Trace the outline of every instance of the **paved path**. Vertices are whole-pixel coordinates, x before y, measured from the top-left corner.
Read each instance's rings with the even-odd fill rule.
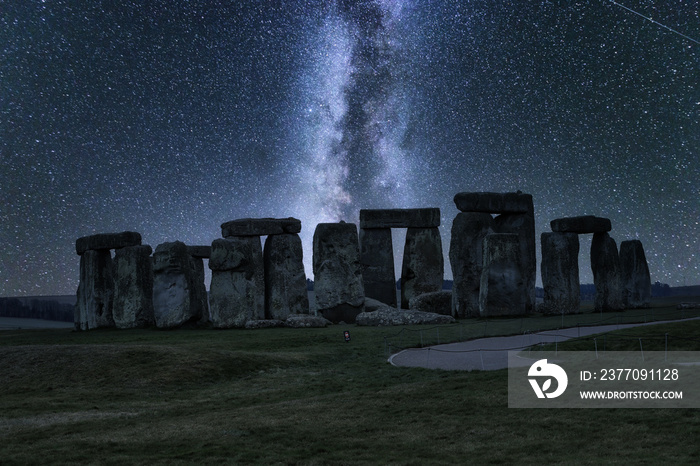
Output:
[[[452,370],[496,370],[508,368],[508,351],[519,350],[541,343],[552,343],[578,337],[585,336],[633,327],[681,322],[695,320],[700,318],[686,319],[646,323],[620,324],[586,327],[578,327],[544,331],[536,333],[512,336],[483,338],[464,342],[445,344],[422,348],[409,348],[391,356],[388,360],[394,366]]]

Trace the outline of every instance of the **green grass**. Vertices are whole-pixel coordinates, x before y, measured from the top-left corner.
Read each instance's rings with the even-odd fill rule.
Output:
[[[198,464],[202,463],[277,464],[425,464],[660,463],[697,464],[700,460],[700,415],[697,410],[520,410],[507,408],[507,372],[455,372],[391,367],[386,361],[384,336],[396,334],[397,329],[334,326],[326,329],[206,330],[158,331],[154,330],[70,332],[65,330],[0,332],[0,464],[76,464]],[[700,338],[700,324],[683,323],[664,329],[632,329],[636,332],[685,334]],[[350,329],[352,342],[344,342],[342,330]]]

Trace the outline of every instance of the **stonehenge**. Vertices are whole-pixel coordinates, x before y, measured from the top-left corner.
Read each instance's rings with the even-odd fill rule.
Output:
[[[644,250],[641,241],[637,240],[629,240],[621,242],[620,249],[620,258],[622,286],[622,295],[623,303],[626,308],[646,308],[650,307],[651,292],[651,282],[649,269]]]
[[[209,267],[212,271],[212,280],[210,288],[210,320],[215,328],[245,327],[247,322],[257,320],[285,320],[291,315],[309,313],[309,306],[301,243],[298,234],[301,230],[301,221],[290,217],[283,219],[264,218],[234,220],[221,225],[223,239],[213,241]],[[264,252],[261,245],[261,236],[267,236]]]
[[[114,323],[117,328],[137,328],[148,327],[154,324],[153,291],[153,264],[151,258],[152,248],[148,245],[141,245],[137,246],[129,246],[115,250],[113,261],[114,278],[113,317]]]
[[[530,296],[526,283],[526,271],[522,264],[521,247],[519,235],[515,233],[495,233],[485,236],[483,243],[483,269],[480,280],[479,301],[480,315],[484,317],[505,316],[514,316],[526,314]]]
[[[315,279],[314,288],[318,312],[325,318],[335,323],[343,322],[348,323],[354,323],[357,315],[364,311],[365,293],[360,262],[359,241],[356,225],[352,223],[339,222],[341,223],[319,223],[315,230],[313,238],[313,271]]]
[[[580,312],[579,234],[593,234],[590,257],[595,286],[595,310],[600,312],[649,307],[651,296],[651,279],[644,249],[640,240],[623,241],[619,248],[609,233],[613,228],[610,219],[588,215],[551,220],[551,231],[541,233],[541,273],[544,292],[543,303],[536,307],[534,294],[536,270],[534,206],[531,194],[515,193],[464,192],[453,196],[458,212],[452,223],[449,257],[454,281],[452,291],[442,291],[444,272],[443,248],[440,233],[441,216],[438,208],[360,210],[359,233],[356,223],[319,223],[314,230],[312,260],[315,283],[315,311],[311,312],[300,236],[301,221],[294,218],[244,218],[220,224],[222,237],[207,245],[187,245],[179,241],[161,243],[154,249],[142,243],[141,234],[130,231],[83,236],[76,240],[75,249],[80,258],[80,277],[74,314],[75,330],[88,330],[103,327],[132,328],[174,328],[186,325],[206,325],[216,328],[247,328],[324,326],[330,323],[354,323],[360,314],[382,311],[436,313],[456,318],[492,317],[526,315],[534,312],[571,314]],[[397,295],[392,238],[393,228],[406,228],[400,279],[400,291]],[[212,273],[208,294],[205,283],[205,258]],[[405,316],[398,315],[394,322],[403,322]]]
[[[595,310],[599,312],[618,311],[627,308],[648,306],[651,293],[651,284],[648,266],[640,240],[623,241],[618,252],[616,241],[608,235],[612,228],[611,221],[606,218],[591,216],[579,216],[551,220],[550,225],[553,233],[542,233],[542,275],[545,297],[542,308],[545,313],[569,313],[578,312],[580,287],[578,275],[578,266],[579,234],[593,234],[590,257],[596,292],[595,301]]]
[[[407,228],[400,281],[401,289],[401,307],[408,310],[410,299],[421,294],[441,290],[444,276],[444,260],[442,250],[442,243],[438,228],[441,222],[439,208],[419,208],[415,209],[360,209],[360,259],[363,284],[366,296],[384,303],[393,307],[397,305],[396,283],[393,258],[393,249],[391,228]]]
[[[532,195],[521,193],[462,192],[454,196],[454,203],[460,211],[453,222],[450,249],[450,260],[454,279],[453,292],[452,315],[459,318],[483,316],[529,314],[535,311],[536,261],[534,207]],[[496,301],[496,279],[499,275],[503,278],[508,277],[508,285],[500,291],[507,292],[508,302],[503,301],[503,297]],[[513,237],[497,237],[487,243],[487,237],[501,234],[515,234],[517,254],[510,250]],[[512,290],[511,286],[517,286],[519,291]],[[487,268],[492,258],[494,263]],[[513,262],[507,265],[506,261]]]
[[[100,234],[82,237],[76,239],[76,252],[80,257],[80,278],[77,294],[77,299],[74,315],[75,330],[87,330],[102,327],[115,327],[113,312],[115,285],[113,265],[111,250],[137,246],[141,246],[141,234],[134,232],[126,231],[121,233],[107,234]],[[139,292],[145,287],[136,284],[132,287],[124,283],[125,279],[122,275],[127,269],[139,267],[137,259],[130,261],[131,265],[124,264],[124,256],[120,254],[117,267],[119,287],[117,294],[120,305],[128,300],[130,306],[138,306],[138,302],[147,301],[147,296],[139,296]],[[146,269],[144,279],[148,280],[148,273]]]
[[[544,314],[557,313],[571,314],[580,312],[580,289],[578,256],[580,248],[578,234],[571,232],[543,232],[541,236],[541,249],[542,253],[541,274],[544,291],[544,302],[540,308]]]
[[[158,328],[175,328],[187,323],[194,324],[202,319],[205,314],[206,292],[203,281],[203,268],[198,272],[196,262],[189,253],[186,245],[179,241],[163,243],[157,246],[153,254],[153,307],[155,323]]]

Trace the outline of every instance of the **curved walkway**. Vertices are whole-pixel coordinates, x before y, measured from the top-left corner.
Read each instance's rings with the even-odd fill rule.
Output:
[[[406,349],[389,357],[388,362],[395,366],[408,367],[419,367],[431,369],[458,370],[496,370],[508,368],[508,351],[518,351],[542,343],[553,343],[579,337],[608,332],[621,329],[642,326],[681,322],[700,319],[697,317],[686,319],[644,323],[620,324],[586,327],[577,327],[544,331],[536,333],[511,336],[482,338],[463,342],[445,344],[421,348],[412,348]]]

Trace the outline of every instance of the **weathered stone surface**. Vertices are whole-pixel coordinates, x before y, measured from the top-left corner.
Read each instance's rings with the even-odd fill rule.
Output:
[[[429,312],[448,316],[452,315],[452,290],[442,290],[439,291],[421,294],[410,299],[409,304],[409,309],[422,312]]]
[[[222,231],[222,236],[226,238],[234,236],[263,236],[287,233],[299,233],[301,230],[301,220],[290,217],[283,219],[264,218],[248,219],[241,219],[227,222],[221,225]]]
[[[449,256],[453,277],[452,315],[457,318],[477,317],[480,315],[479,308],[479,292],[483,263],[483,239],[488,234],[493,233],[493,217],[487,213],[473,213],[459,212],[455,218],[452,225]]]
[[[594,234],[590,253],[592,269],[596,291],[595,302],[595,310],[599,312],[610,311],[618,311],[624,309],[624,305],[622,299],[622,289],[620,259],[616,243],[607,232]]]
[[[482,317],[525,315],[529,298],[527,293],[525,278],[522,273],[522,266],[520,260],[521,253],[518,235],[498,233],[485,236],[484,240],[483,265],[480,287],[480,313]]]
[[[421,294],[441,290],[444,276],[444,261],[441,238],[438,228],[409,228],[407,232],[403,258],[401,280],[401,307],[407,310],[411,298]]]
[[[463,192],[455,195],[454,201],[458,209],[463,212],[504,213],[523,213],[532,212],[533,208],[532,195],[519,192],[515,193]]]
[[[82,255],[86,250],[104,250],[117,249],[130,246],[136,246],[141,244],[141,235],[136,232],[125,231],[120,233],[100,234],[82,237],[76,240],[76,251],[78,255]]]
[[[363,312],[357,316],[356,323],[359,326],[382,326],[405,325],[429,324],[433,325],[454,323],[455,319],[451,316],[428,312],[410,310],[390,309],[388,308],[370,312]]]
[[[74,320],[76,330],[88,330],[103,327],[110,327],[115,326],[112,313],[113,307],[114,284],[112,272],[112,262],[110,250],[86,250],[81,254],[80,265],[80,280],[77,295]]]
[[[623,303],[626,308],[646,308],[650,307],[651,293],[651,282],[649,269],[642,243],[638,240],[630,240],[628,241],[623,241],[620,246],[620,257],[622,288],[622,295]]]
[[[366,297],[365,300],[365,312],[371,312],[382,309],[394,309],[397,307],[382,302],[375,299]]]
[[[313,259],[314,287],[318,312],[331,321],[335,323],[342,321],[349,323],[354,322],[356,315],[363,311],[365,298],[359,254],[358,234],[356,224],[340,222],[342,223],[321,223],[317,225],[313,239]]]
[[[201,246],[203,245],[195,246],[189,246],[188,244],[187,248],[188,252],[192,257],[196,258],[205,259],[209,259],[211,255],[211,246]]]
[[[557,232],[565,232],[581,234],[600,233],[611,231],[611,224],[610,219],[592,216],[580,216],[576,217],[572,217],[556,219],[551,221],[550,224],[552,231]]]
[[[303,314],[298,314],[294,315],[289,315],[285,322],[285,326],[292,328],[320,328],[325,327],[331,324],[330,321],[320,316],[307,315]]]
[[[544,301],[540,309],[544,313],[568,314],[580,312],[580,290],[578,256],[579,252],[579,239],[576,233],[543,232],[541,236],[541,245],[542,257],[541,272],[544,291]]]
[[[367,229],[361,229],[359,234],[360,248],[360,261],[362,268],[363,283],[365,295],[395,307],[397,298],[391,228]]]
[[[243,236],[214,240],[212,244],[212,251],[208,266],[212,271],[212,279],[210,288],[209,301],[210,322],[217,328],[244,327],[248,320],[264,320],[264,283],[262,249],[259,237],[255,236]]]
[[[250,320],[245,323],[245,328],[248,329],[273,328],[285,326],[285,322],[281,320],[273,319],[266,319],[264,320]]]
[[[428,228],[440,226],[440,208],[419,208],[415,209],[360,209],[360,229],[387,228]]]
[[[202,306],[203,298],[199,295],[201,291],[192,257],[188,253],[186,245],[179,241],[163,243],[157,246],[153,256],[153,304],[156,326],[160,328],[171,328],[199,321],[204,313]]]
[[[297,234],[269,235],[265,241],[264,254],[265,301],[265,319],[274,319],[285,320],[289,314],[309,314],[309,304],[305,272],[303,262],[303,253],[301,240]]]
[[[497,216],[494,220],[494,230],[498,233],[513,233],[518,235],[519,240],[521,272],[528,299],[526,303],[526,313],[533,313],[536,309],[535,287],[536,281],[536,260],[535,227],[534,212],[531,210],[530,212],[521,214],[504,214]]]
[[[117,328],[140,328],[155,325],[153,302],[153,271],[151,255],[153,249],[148,245],[123,247],[116,250],[113,261],[114,281],[114,293],[113,318]]]
[[[679,303],[676,308],[677,310],[696,309],[700,309],[700,303],[687,302],[685,303]]]

